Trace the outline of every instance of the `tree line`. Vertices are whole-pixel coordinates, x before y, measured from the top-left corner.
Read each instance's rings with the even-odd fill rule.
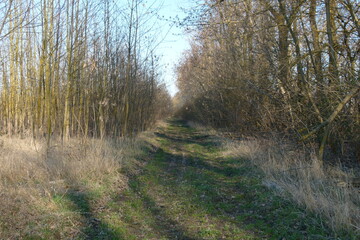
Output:
[[[121,6],[116,1],[104,0],[1,0],[0,8],[0,134],[40,137],[46,136],[50,141],[50,136],[55,134],[65,139],[78,136],[111,137],[131,135],[148,128],[169,109],[169,97],[165,87],[159,82],[158,65],[158,58],[154,53],[154,38],[150,24],[147,24],[154,15],[153,10],[140,0],[131,0]]]
[[[329,145],[334,152],[340,153],[345,142],[354,150],[360,149],[360,27],[359,22],[360,6],[358,0],[227,0],[223,1],[207,0],[201,2],[197,8],[190,12],[186,24],[193,26],[194,32],[190,50],[186,53],[177,68],[179,93],[176,100],[181,104],[179,111],[183,116],[203,122],[212,126],[244,132],[280,131],[289,133],[304,141],[310,139],[319,143],[319,158],[322,159],[325,147]]]

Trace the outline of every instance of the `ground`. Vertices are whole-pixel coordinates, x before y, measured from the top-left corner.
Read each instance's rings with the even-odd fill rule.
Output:
[[[290,202],[276,195],[263,186],[261,173],[246,159],[237,159],[222,157],[221,148],[216,140],[212,136],[201,133],[187,126],[185,122],[179,121],[171,121],[168,126],[158,128],[156,132],[156,140],[159,145],[142,160],[146,162],[139,173],[130,177],[129,188],[118,195],[108,207],[113,212],[112,227],[104,225],[101,221],[88,225],[93,229],[93,233],[87,231],[93,239],[111,238],[116,239],[326,239],[331,235],[318,218],[312,216]],[[79,209],[88,212],[86,204],[82,207],[79,203]],[[86,199],[77,199],[82,201],[86,203]],[[91,217],[84,214],[85,219]],[[106,235],[101,236],[100,232]]]
[[[294,204],[284,196],[279,196],[263,185],[263,174],[249,160],[225,156],[220,141],[210,134],[206,134],[188,126],[185,121],[173,120],[164,125],[157,128],[151,142],[144,152],[135,171],[124,168],[120,171],[127,176],[128,182],[127,187],[118,189],[111,183],[90,191],[71,189],[65,195],[55,196],[55,202],[64,208],[64,212],[78,212],[82,229],[72,234],[71,239],[151,239],[155,240],[166,239],[235,239],[345,239],[335,236],[325,225],[322,220]],[[70,238],[59,233],[59,238]],[[53,232],[48,235],[54,237]]]

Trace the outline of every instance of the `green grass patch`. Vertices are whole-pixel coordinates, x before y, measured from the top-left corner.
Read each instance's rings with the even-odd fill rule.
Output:
[[[332,236],[332,232],[328,228],[324,227],[320,219],[312,215],[285,199],[279,197],[261,185],[261,172],[245,159],[221,158],[221,150],[217,143],[211,142],[211,138],[188,127],[182,122],[171,122],[168,129],[160,129],[157,138],[160,148],[154,155],[153,159],[149,161],[142,176],[138,177],[137,182],[132,188],[142,192],[139,197],[145,202],[151,202],[156,205],[160,204],[160,216],[175,225],[177,230],[172,234],[181,234],[191,239],[261,239],[265,237],[271,239],[297,239],[308,238],[315,239],[319,236],[326,237]]]

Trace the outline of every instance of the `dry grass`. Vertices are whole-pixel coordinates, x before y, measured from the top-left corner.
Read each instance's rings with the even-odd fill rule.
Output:
[[[108,185],[113,189],[118,189],[126,186],[126,179],[121,173],[121,169],[126,168],[126,172],[131,174],[132,169],[137,170],[136,164],[142,164],[135,159],[142,151],[143,141],[151,142],[155,137],[150,133],[146,133],[136,140],[128,140],[124,139],[116,140],[72,139],[64,144],[54,141],[51,147],[47,148],[45,142],[38,141],[34,143],[31,139],[12,139],[0,137],[0,206],[0,239],[20,239],[29,236],[37,236],[47,239],[51,238],[62,239],[81,234],[81,213],[62,208],[55,198],[64,195],[70,191],[80,191]],[[265,176],[263,184],[286,197],[290,196],[294,201],[325,219],[335,232],[344,230],[360,234],[360,195],[358,190],[347,186],[347,182],[356,175],[351,171],[344,172],[340,167],[325,167],[320,164],[313,155],[285,141],[258,139],[253,138],[234,141],[220,136],[216,136],[217,141],[222,141],[223,151],[224,156],[251,159],[253,163],[263,170]],[[199,130],[209,135],[209,130],[196,124],[190,124]],[[44,229],[50,232],[50,236],[44,233]]]
[[[216,130],[212,128],[206,127],[203,125],[193,121],[188,121],[187,123],[189,127],[197,129],[199,131],[203,132],[207,134],[216,136],[218,134]]]
[[[253,163],[261,168],[265,174],[264,184],[285,196],[289,196],[298,204],[304,206],[309,210],[326,219],[327,223],[335,232],[344,230],[360,234],[360,197],[359,190],[348,186],[351,179],[355,177],[354,172],[348,171],[346,172],[339,167],[325,167],[316,159],[315,154],[307,153],[306,151],[297,149],[296,145],[277,140],[271,140],[247,139],[239,141],[233,141],[227,140],[224,144],[224,154],[228,156],[242,157],[251,159]]]
[[[244,138],[241,140],[232,140],[219,133],[215,133],[222,143],[224,156],[249,159],[264,172],[264,179],[263,184],[277,192],[285,197],[289,197],[295,202],[324,219],[334,232],[343,231],[350,232],[356,236],[360,235],[360,190],[351,186],[351,179],[360,179],[357,170],[345,169],[341,166],[324,166],[318,161],[314,152],[310,152],[297,145],[276,137],[270,139],[258,138]],[[195,123],[190,123],[190,126],[194,127],[199,131],[206,133],[210,129]]]
[[[39,141],[35,142],[31,139],[24,139],[0,137],[0,224],[0,239],[15,239],[30,236],[42,236],[44,229],[58,231],[59,239],[79,231],[79,225],[78,221],[81,216],[76,216],[76,213],[66,212],[55,202],[54,196],[64,195],[69,191],[91,188],[91,185],[101,185],[105,183],[116,184],[117,189],[125,186],[126,180],[119,170],[133,160],[135,156],[141,152],[139,140],[120,140],[72,139],[64,144],[54,141],[51,147],[47,148],[45,142]]]

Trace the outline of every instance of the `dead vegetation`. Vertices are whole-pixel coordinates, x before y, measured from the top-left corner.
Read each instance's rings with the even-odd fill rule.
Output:
[[[63,203],[70,192],[76,192],[82,194],[93,189],[105,189],[109,187],[109,191],[118,191],[126,186],[126,178],[120,173],[121,168],[133,161],[133,157],[139,154],[141,145],[140,140],[122,139],[118,140],[72,139],[64,144],[55,141],[48,149],[45,142],[14,138],[0,138],[1,145],[0,152],[0,201],[0,235],[2,239],[14,239],[27,237],[50,238],[62,238],[71,236],[75,237],[82,232],[83,224],[80,211],[72,211],[64,207]]]
[[[335,231],[353,231],[360,235],[360,197],[359,190],[356,186],[356,182],[358,178],[354,169],[350,170],[344,170],[341,165],[333,166],[324,166],[317,159],[314,153],[308,153],[303,149],[298,149],[297,146],[275,139],[269,140],[252,138],[235,141],[228,140],[224,142],[224,155],[229,156],[251,159],[254,164],[262,169],[265,176],[263,184],[286,197],[290,197],[295,202],[325,219],[328,225]]]
[[[352,232],[356,235],[360,235],[360,202],[359,173],[358,168],[342,166],[340,161],[336,164],[329,164],[325,165],[317,158],[315,150],[313,151],[284,139],[274,136],[270,138],[243,137],[236,140],[230,139],[227,135],[195,122],[190,121],[189,125],[204,133],[210,132],[215,133],[218,137],[217,141],[221,142],[223,149],[223,156],[248,159],[251,159],[252,163],[261,169],[264,174],[263,184],[277,193],[282,196],[288,198],[324,219],[328,226],[332,228],[334,232],[338,232],[345,231]]]
[[[194,21],[202,27],[192,29],[195,37],[191,39],[190,48],[183,56],[177,67],[177,85],[180,90],[175,99],[178,116],[187,120],[197,121],[209,126],[243,134],[257,134],[261,132],[280,132],[293,135],[290,137],[318,145],[317,154],[319,159],[328,160],[324,155],[327,148],[331,148],[334,154],[353,155],[359,164],[360,134],[360,112],[359,59],[360,33],[359,22],[355,16],[360,14],[359,1],[345,0],[318,1],[314,0],[302,1],[281,0],[276,1],[257,0],[211,1],[206,4],[199,4],[195,11],[188,13],[197,16]]]

